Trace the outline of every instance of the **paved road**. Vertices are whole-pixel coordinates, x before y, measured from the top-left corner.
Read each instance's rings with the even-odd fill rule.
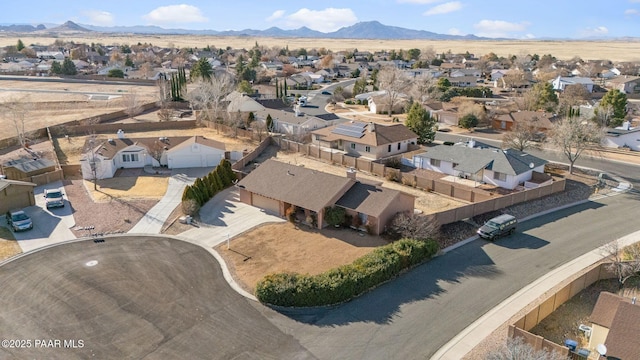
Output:
[[[21,257],[3,265],[0,280],[0,338],[32,340],[30,349],[0,347],[0,359],[184,359],[314,359],[313,355],[300,346],[292,336],[284,334],[262,316],[260,307],[231,290],[224,280],[218,263],[206,250],[188,243],[161,237],[107,237],[103,244],[88,240],[69,243]],[[61,346],[48,348],[36,347],[35,340],[61,340]],[[76,348],[63,348],[62,340],[73,340]]]
[[[636,194],[625,194],[579,205],[522,223],[517,235],[491,243],[481,240],[472,242],[428,263],[358,299],[331,310],[312,311],[283,315],[272,311],[270,320],[284,331],[294,336],[304,346],[320,359],[395,359],[428,358],[453,337],[485,313],[526,285],[555,268],[612,240],[640,229],[640,223],[629,221],[628,214],[640,213],[640,196]]]

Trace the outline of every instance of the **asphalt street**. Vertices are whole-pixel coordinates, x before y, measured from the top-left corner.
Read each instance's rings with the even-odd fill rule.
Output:
[[[630,221],[629,214],[640,213],[640,197],[635,194],[625,194],[586,203],[539,217],[521,224],[517,233],[492,243],[482,240],[472,242],[433,260],[355,300],[333,309],[280,313],[273,311],[269,316],[270,320],[285,332],[295,337],[305,347],[320,359],[400,359],[429,358],[443,345],[482,315],[525,286],[551,270],[610,241],[640,229],[640,223]]]
[[[219,264],[204,248],[184,242],[163,237],[122,237],[106,237],[104,242],[98,243],[88,240],[67,243],[18,258],[2,266],[0,281],[0,338],[12,340],[0,346],[0,358],[6,359],[200,359],[315,359],[293,337],[280,331],[263,317],[253,303],[232,290],[223,278]]]

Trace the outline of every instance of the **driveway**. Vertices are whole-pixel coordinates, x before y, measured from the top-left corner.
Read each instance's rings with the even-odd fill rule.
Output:
[[[231,290],[225,281],[218,263],[206,250],[185,242],[158,236],[118,236],[105,238],[105,242],[99,244],[89,240],[67,243],[17,258],[2,265],[0,323],[6,338],[31,340],[30,348],[0,347],[0,358],[5,359],[251,359],[315,359],[293,337],[281,331],[263,316],[261,307]],[[52,340],[59,340],[61,344],[57,345]]]
[[[207,174],[215,168],[189,168],[187,169],[174,169],[168,183],[167,191],[162,199],[142,217],[142,219],[127,233],[138,234],[160,234],[163,225],[175,208],[180,205],[184,188],[188,185],[193,184],[196,179]]]
[[[32,219],[34,226],[32,230],[21,232],[14,232],[14,235],[23,252],[27,252],[42,247],[54,244],[76,238],[69,228],[75,227],[75,221],[73,215],[74,210],[73,205],[68,200],[65,193],[65,206],[61,208],[46,209],[44,195],[44,189],[61,188],[64,193],[64,188],[61,181],[57,181],[46,185],[35,187],[34,194],[36,205],[25,208],[24,210]]]
[[[201,218],[196,227],[180,234],[178,237],[184,240],[210,249],[219,244],[242,233],[262,224],[272,222],[285,222],[283,218],[268,214],[258,208],[246,204],[239,201],[239,194],[236,187],[230,187],[217,194],[213,199],[208,202],[201,208],[200,213]]]

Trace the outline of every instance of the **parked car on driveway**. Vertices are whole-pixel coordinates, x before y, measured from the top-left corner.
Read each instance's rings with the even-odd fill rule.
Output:
[[[322,91],[321,94],[324,95],[332,95],[331,92],[327,91]]]
[[[7,222],[10,228],[14,231],[18,231],[29,230],[33,228],[33,223],[30,217],[22,210],[11,210],[6,213]]]
[[[47,209],[55,207],[64,207],[64,200],[62,191],[59,189],[45,189],[44,192],[46,207]]]
[[[484,224],[477,232],[478,235],[483,238],[489,240],[494,240],[501,236],[508,235],[512,234],[516,229],[517,224],[517,220],[513,215],[504,214],[491,219]]]

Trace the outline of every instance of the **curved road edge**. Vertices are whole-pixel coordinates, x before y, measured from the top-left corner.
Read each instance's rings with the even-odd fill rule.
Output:
[[[606,244],[561,266],[546,274],[517,292],[486,313],[443,346],[430,358],[434,360],[460,360],[469,353],[488,336],[505,324],[519,312],[533,303],[550,290],[596,264],[602,260]],[[611,196],[615,196],[628,191],[632,188],[631,184],[617,177],[614,179],[620,183],[611,193],[592,196],[589,200],[585,200],[535,214],[520,220],[524,221],[592,200]],[[630,245],[640,242],[640,231],[626,235],[616,240],[621,248]],[[477,239],[477,235],[443,250],[443,254]]]

